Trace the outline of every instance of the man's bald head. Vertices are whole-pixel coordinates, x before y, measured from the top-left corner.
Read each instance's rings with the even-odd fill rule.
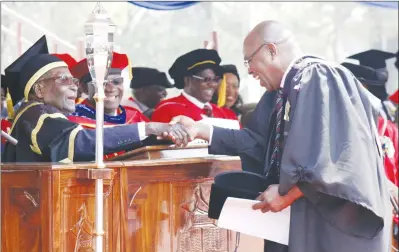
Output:
[[[255,26],[252,30],[247,36],[244,43],[248,40],[252,40],[263,43],[267,42],[272,43],[278,44],[282,43],[292,37],[292,35],[291,31],[287,29],[284,25],[276,21],[270,20],[266,21],[264,21]]]
[[[265,87],[269,90],[274,90],[278,88],[284,73],[291,61],[301,53],[299,47],[295,42],[291,31],[282,24],[276,21],[270,20],[268,21],[264,21],[255,26],[245,38],[243,47],[244,59],[246,61],[249,68],[248,73],[261,80],[261,85]]]

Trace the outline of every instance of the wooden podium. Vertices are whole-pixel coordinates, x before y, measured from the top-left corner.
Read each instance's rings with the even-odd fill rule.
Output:
[[[95,178],[104,178],[104,251],[118,252],[122,251],[141,252],[234,252],[237,234],[216,227],[215,222],[207,217],[210,188],[214,176],[223,171],[240,169],[241,163],[238,157],[214,156],[208,154],[207,146],[200,145],[180,149],[164,146],[156,146],[146,147],[115,157],[113,161],[106,162],[106,169],[96,170],[93,163],[82,163],[70,165],[53,165],[48,163],[2,164],[1,171],[1,226],[2,252],[21,252],[30,251],[35,252],[56,251],[68,252],[93,251]],[[263,248],[263,240],[241,235],[239,251],[262,252]]]

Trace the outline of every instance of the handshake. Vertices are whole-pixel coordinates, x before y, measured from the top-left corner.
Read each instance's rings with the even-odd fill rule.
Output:
[[[157,135],[159,140],[169,140],[174,142],[176,146],[180,147],[185,146],[196,138],[198,138],[209,141],[209,137],[210,129],[208,125],[197,122],[190,118],[185,116],[175,116],[169,124],[163,123],[151,122],[145,124],[146,136],[153,135]]]

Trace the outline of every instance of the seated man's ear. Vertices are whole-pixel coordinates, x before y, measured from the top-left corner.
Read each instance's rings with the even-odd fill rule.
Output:
[[[37,98],[42,99],[44,98],[43,85],[43,83],[41,82],[36,83],[32,88],[33,88],[33,93]]]

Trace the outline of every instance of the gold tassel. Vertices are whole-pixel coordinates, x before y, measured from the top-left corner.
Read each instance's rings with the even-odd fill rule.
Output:
[[[128,60],[128,67],[129,79],[132,80],[133,76],[131,64],[129,57]]]
[[[9,120],[13,120],[15,116],[15,113],[13,104],[10,93],[9,94],[9,90],[7,87],[6,101],[7,105],[8,117]]]
[[[224,73],[223,78],[218,90],[218,97],[217,106],[221,108],[222,107],[225,105],[226,99],[226,90],[227,86],[226,77],[226,73],[225,75]]]

